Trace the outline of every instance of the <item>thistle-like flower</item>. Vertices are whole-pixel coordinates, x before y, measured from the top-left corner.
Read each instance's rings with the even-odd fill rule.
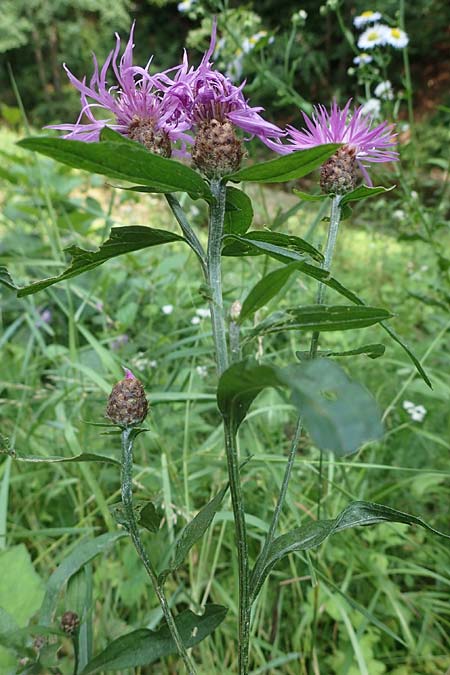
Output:
[[[148,411],[148,405],[142,383],[137,379],[129,369],[125,369],[125,378],[120,381],[113,387],[107,403],[106,416],[114,423],[123,427],[129,427],[141,423],[147,415]]]
[[[88,85],[85,77],[79,81],[64,64],[70,82],[80,93],[81,111],[75,124],[61,124],[48,127],[65,131],[64,138],[85,141],[98,141],[101,131],[106,125],[127,137],[141,143],[151,151],[167,157],[171,155],[171,142],[181,141],[181,148],[177,154],[184,154],[186,144],[192,141],[186,133],[190,126],[186,112],[173,97],[168,97],[163,83],[166,79],[166,72],[153,75],[149,73],[150,60],[145,68],[133,65],[133,43],[134,23],[124,52],[118,62],[121,43],[120,38],[116,33],[116,48],[111,51],[101,69],[94,54],[94,72]],[[107,79],[111,65],[117,84],[111,86]],[[103,113],[98,117],[94,114],[98,111]],[[181,64],[171,71],[181,68]]]
[[[244,82],[238,86],[234,85],[228,77],[214,69],[211,59],[216,43],[216,24],[214,20],[210,45],[197,68],[190,68],[185,55],[183,68],[176,71],[171,83],[168,87],[168,99],[173,98],[188,112],[195,134],[195,141],[192,155],[194,163],[208,176],[220,176],[238,169],[243,155],[242,145],[235,133],[235,127],[250,135],[245,141],[256,136],[272,150],[283,152],[279,139],[286,134],[277,126],[267,121],[259,114],[264,108],[250,106],[243,93]]]
[[[362,106],[356,108],[350,113],[351,98],[341,110],[335,101],[332,103],[330,112],[322,105],[315,106],[311,119],[303,112],[306,128],[299,130],[291,126],[287,127],[289,134],[289,145],[284,146],[286,152],[311,148],[325,143],[342,143],[343,147],[325,163],[322,169],[322,186],[325,191],[342,193],[354,188],[356,181],[356,165],[358,166],[367,184],[372,185],[370,178],[367,171],[366,163],[378,163],[398,160],[398,154],[394,149],[396,145],[394,126],[385,122],[372,127],[372,118],[362,113]],[[343,161],[348,158],[346,162],[349,173],[348,177],[340,176],[343,181],[328,178],[324,175],[339,158]]]

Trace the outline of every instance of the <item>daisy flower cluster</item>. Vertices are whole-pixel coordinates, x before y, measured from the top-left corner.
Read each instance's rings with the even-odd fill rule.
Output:
[[[399,49],[406,47],[409,41],[408,35],[401,29],[397,27],[392,27],[379,21],[383,19],[381,13],[377,11],[367,10],[360,15],[355,17],[353,22],[355,27],[359,30],[364,29],[358,38],[357,45],[363,52],[355,57],[354,63],[361,66],[370,63],[372,58],[366,51],[378,47],[390,46]]]
[[[410,417],[411,417],[412,421],[419,422],[423,421],[427,412],[426,408],[422,405],[415,405],[413,402],[404,400],[403,407]]]

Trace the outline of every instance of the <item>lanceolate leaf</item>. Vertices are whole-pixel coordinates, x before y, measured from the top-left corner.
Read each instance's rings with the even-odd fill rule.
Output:
[[[250,406],[258,394],[266,387],[286,387],[291,391],[293,403],[297,408],[314,443],[320,449],[332,451],[339,455],[349,454],[357,450],[364,443],[382,436],[382,428],[380,414],[376,402],[366,389],[349,378],[339,365],[326,359],[315,359],[281,369],[270,365],[261,365],[249,360],[234,364],[224,372],[220,379],[217,396],[219,409],[236,431],[244,419]]]
[[[245,193],[238,189],[227,185],[226,192],[225,214],[224,225],[224,232],[230,234],[244,234],[250,226],[253,219],[253,207],[250,199]]]
[[[303,260],[306,255],[320,262],[323,260],[323,255],[313,246],[306,241],[299,237],[271,231],[253,231],[245,234],[245,236],[237,236],[225,235],[224,240],[224,247],[222,251],[222,255],[229,256],[252,256],[265,254],[282,261],[290,263],[293,260]]]
[[[370,344],[350,350],[338,352],[331,350],[322,350],[318,352],[317,356],[322,357],[327,357],[331,356],[336,357],[344,357],[358,355],[365,355],[372,359],[381,357],[385,351],[385,345],[378,343]],[[308,360],[310,357],[310,351],[299,351],[295,353],[301,361]]]
[[[288,280],[292,272],[291,267],[287,265],[269,273],[264,277],[254,286],[245,299],[243,303],[239,319],[240,322],[251,316],[260,308],[272,299],[284,286]]]
[[[202,198],[211,201],[212,197],[209,187],[198,173],[179,162],[161,157],[150,152],[140,144],[131,142],[105,141],[94,143],[46,137],[33,137],[24,139],[18,143],[21,147],[41,153],[70,166],[153,189],[157,192],[186,192],[195,198]]]
[[[50,577],[42,604],[39,618],[42,625],[51,625],[52,619],[52,615],[55,610],[59,594],[66,582],[85,565],[98,555],[106,550],[115,542],[124,536],[128,536],[126,532],[114,532],[101,535],[97,538],[84,541],[76,546],[72,551],[60,564]]]
[[[14,451],[6,451],[0,450],[0,454],[9,454],[15,461],[30,463],[67,463],[88,462],[109,463],[121,466],[120,462],[113,458],[107,456],[91,453],[83,453],[71,457],[55,456],[46,456],[24,455],[18,454]]]
[[[303,261],[294,262],[289,264],[293,271],[297,270],[323,283],[351,301],[355,304],[365,306],[364,301],[355,293],[343,285],[328,272],[321,268]],[[415,366],[418,372],[427,385],[432,388],[431,382],[422,366],[417,358],[407,345],[388,324],[383,321],[380,324],[384,330],[388,333],[395,342],[397,342],[406,353]]]
[[[340,144],[327,144],[309,149],[297,151],[284,156],[248,167],[244,168],[226,178],[235,182],[242,182],[240,181],[269,183],[284,182],[297,179],[306,175],[323,164],[340,146]]]
[[[288,554],[297,551],[305,550],[317,547],[328,537],[345,529],[361,526],[365,526],[385,522],[402,523],[412,525],[418,525],[434,533],[450,539],[450,535],[444,534],[431,527],[420,518],[379,504],[362,501],[351,502],[334,520],[324,520],[311,522],[304,526],[295,529],[275,539],[270,547],[265,560],[257,559],[250,583],[252,591],[252,601],[256,598],[268,574],[278,561]]]
[[[377,187],[370,187],[365,185],[361,185],[354,190],[344,195],[341,200],[340,204],[342,206],[350,202],[363,200],[369,197],[375,196],[379,194],[389,192],[393,190],[397,186],[394,186],[387,188],[381,186]]]
[[[102,672],[106,673],[145,666],[178,651],[166,624],[157,631],[142,629],[135,630],[113,641],[84,668],[81,675],[91,675]],[[220,605],[211,604],[206,606],[204,614],[200,616],[195,614],[189,610],[185,610],[175,618],[175,622],[182,639],[186,647],[191,647],[197,644],[213,632],[225,618],[228,609]]]
[[[282,311],[276,312],[265,319],[252,330],[249,337],[288,330],[339,331],[366,327],[382,321],[393,316],[386,309],[366,306],[341,306],[311,305],[298,308],[292,308]]]
[[[24,287],[17,287],[19,297],[33,294],[47,287],[91,270],[97,267],[113,257],[154,246],[175,241],[186,241],[183,237],[168,231],[150,228],[143,226],[128,226],[112,228],[109,239],[102,244],[97,251],[89,251],[73,245],[66,250],[72,257],[72,261],[69,267],[60,275],[41,280]]]
[[[172,571],[179,567],[183,562],[192,546],[202,537],[210,525],[217,511],[219,510],[228,487],[225,487],[209,502],[202,508],[192,521],[187,524],[176,544],[175,553],[172,567]]]

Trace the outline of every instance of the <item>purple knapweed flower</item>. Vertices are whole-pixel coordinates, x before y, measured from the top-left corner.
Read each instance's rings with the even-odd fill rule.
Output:
[[[299,130],[291,126],[287,127],[289,145],[283,146],[283,152],[287,153],[298,150],[307,149],[326,143],[342,143],[348,152],[352,153],[367,184],[372,185],[367,169],[366,163],[377,163],[397,161],[399,157],[398,153],[394,149],[396,145],[396,134],[394,130],[394,125],[384,122],[372,127],[373,117],[364,114],[361,106],[355,108],[351,114],[350,110],[351,98],[341,110],[335,101],[331,105],[330,113],[323,105],[315,106],[312,118],[303,113],[306,128]]]
[[[55,125],[47,127],[67,132],[63,138],[88,142],[98,141],[101,130],[107,126],[126,136],[143,144],[151,151],[167,156],[171,155],[171,142],[181,141],[181,149],[177,154],[184,154],[186,145],[192,141],[186,132],[192,126],[186,112],[175,97],[168,97],[163,82],[167,82],[167,73],[177,71],[181,65],[175,67],[166,72],[153,75],[149,73],[150,60],[145,68],[133,66],[134,22],[124,52],[118,62],[121,43],[120,38],[116,33],[116,47],[111,52],[100,70],[96,55],[93,55],[94,71],[88,86],[85,76],[82,80],[77,79],[64,64],[70,83],[79,91],[82,108],[76,123]],[[111,86],[107,78],[110,65],[117,83]],[[101,112],[100,117],[96,116],[95,112]]]
[[[179,103],[189,114],[194,131],[211,124],[216,125],[215,135],[218,135],[217,124],[222,125],[228,124],[234,127],[238,127],[250,136],[244,140],[251,140],[255,135],[271,149],[277,151],[282,151],[282,147],[279,139],[284,136],[285,132],[275,125],[267,121],[259,114],[264,108],[250,106],[243,93],[244,82],[238,86],[234,85],[229,78],[219,71],[214,69],[211,59],[216,45],[216,21],[214,20],[209,48],[204,55],[198,68],[190,67],[185,53],[182,67],[176,71],[173,78],[167,77],[168,93],[168,98],[175,98]]]

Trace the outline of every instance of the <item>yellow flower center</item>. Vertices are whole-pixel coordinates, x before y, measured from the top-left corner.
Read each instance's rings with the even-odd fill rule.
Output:
[[[379,39],[379,34],[377,31],[373,31],[369,33],[368,32],[367,39],[370,41],[375,41]]]
[[[401,31],[397,28],[392,28],[390,32],[392,37],[396,38],[397,39],[401,37]]]
[[[368,18],[370,17],[375,13],[371,10],[366,10],[368,11],[364,11],[361,15],[361,17]]]

